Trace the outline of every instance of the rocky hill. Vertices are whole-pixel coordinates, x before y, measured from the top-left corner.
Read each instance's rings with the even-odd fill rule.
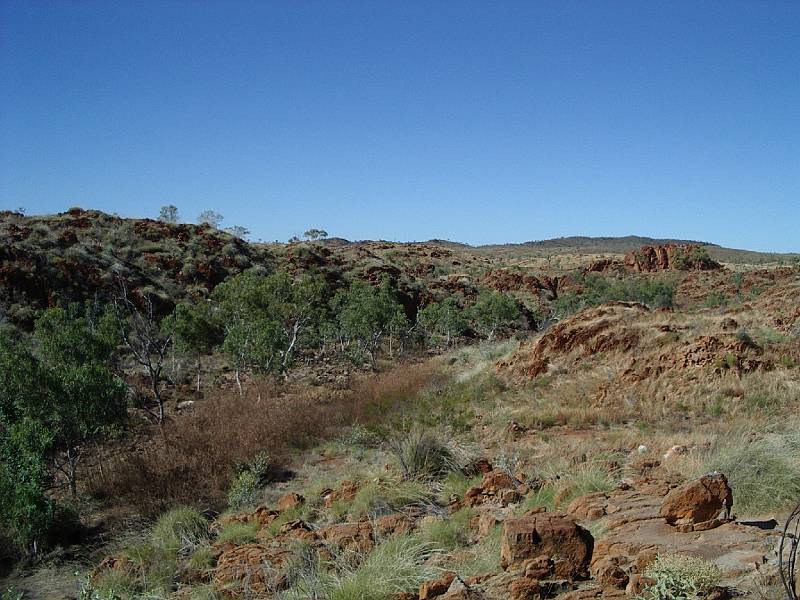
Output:
[[[476,248],[442,241],[405,244],[375,241],[254,245],[209,227],[123,219],[96,212],[74,210],[48,218],[3,214],[0,256],[3,311],[10,320],[24,326],[34,310],[59,302],[102,296],[117,277],[125,277],[133,289],[160,297],[165,314],[180,298],[203,298],[228,276],[250,269],[321,275],[335,293],[354,281],[391,282],[414,330],[418,311],[440,300],[451,311],[474,305],[482,289],[500,292],[525,308],[526,324],[499,335],[463,335],[400,353],[390,345],[380,361],[357,365],[354,357],[322,347],[303,355],[292,379],[254,374],[242,391],[233,385],[228,355],[211,349],[202,378],[170,383],[167,419],[156,427],[133,412],[124,433],[87,450],[80,464],[86,475],[73,502],[84,528],[62,547],[9,569],[5,583],[29,598],[75,598],[75,571],[82,598],[124,600],[147,598],[299,598],[404,600],[658,598],[658,589],[711,599],[782,597],[780,533],[800,495],[800,422],[800,267],[737,263],[716,259],[713,246],[681,242],[641,244],[642,240],[564,240],[570,252],[539,252],[548,246]],[[337,368],[335,379],[319,374]]]

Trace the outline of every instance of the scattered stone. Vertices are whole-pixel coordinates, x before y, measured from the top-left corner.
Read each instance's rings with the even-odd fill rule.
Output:
[[[246,544],[240,546],[236,546],[221,554],[214,572],[213,581],[216,588],[233,597],[242,597],[246,593],[253,593],[264,594],[279,587],[283,581],[283,577],[278,569],[291,557],[291,552],[277,548],[272,548],[259,544]]]
[[[358,484],[349,480],[345,480],[340,483],[338,490],[325,490],[322,494],[325,508],[330,508],[337,500],[352,501],[355,497],[359,489]]]
[[[673,459],[674,457],[687,454],[689,451],[689,447],[685,445],[674,445],[664,454],[663,459],[666,461]]]
[[[384,537],[389,535],[406,533],[410,531],[414,528],[414,520],[409,516],[403,513],[394,513],[377,518],[374,524],[375,532],[379,535]]]
[[[430,580],[422,583],[418,594],[419,600],[430,600],[441,596],[447,593],[453,581],[456,577],[455,573],[451,571],[446,571],[442,576],[435,580]]]

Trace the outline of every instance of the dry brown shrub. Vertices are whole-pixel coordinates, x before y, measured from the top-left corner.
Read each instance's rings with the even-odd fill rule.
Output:
[[[187,504],[218,508],[222,506],[237,466],[261,452],[268,452],[275,465],[286,465],[293,451],[305,449],[338,434],[342,428],[354,423],[371,424],[379,422],[441,377],[431,364],[417,364],[397,367],[355,383],[345,394],[322,396],[310,390],[262,392],[260,401],[255,392],[240,397],[235,391],[221,391],[207,400],[197,403],[191,413],[179,416],[153,432],[149,440],[137,449],[122,452],[107,462],[102,477],[96,476],[89,486],[91,494],[117,504],[124,504],[144,513],[151,513],[176,504]]]

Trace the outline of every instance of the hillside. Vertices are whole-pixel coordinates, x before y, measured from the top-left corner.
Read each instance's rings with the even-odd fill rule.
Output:
[[[475,247],[441,240],[409,243],[331,239],[318,243],[254,244],[205,225],[172,224],[146,219],[124,219],[97,211],[73,210],[54,216],[29,216],[6,211],[0,214],[0,236],[5,242],[0,250],[0,308],[12,323],[30,324],[33,309],[40,309],[56,301],[71,301],[107,294],[115,279],[123,279],[135,289],[151,291],[165,314],[182,298],[205,295],[226,277],[255,266],[271,270],[284,265],[291,270],[321,269],[335,287],[345,279],[355,277],[377,282],[384,275],[400,282],[410,315],[430,297],[440,297],[458,289],[468,295],[492,269],[512,267],[533,270],[550,278],[585,269],[598,259],[619,259],[643,246],[699,244],[718,262],[743,265],[792,264],[800,255],[771,254],[724,248],[712,244],[631,236],[619,238],[570,237],[524,243]]]
[[[280,598],[411,600],[656,598],[660,586],[680,586],[699,598],[782,598],[780,531],[800,497],[800,458],[797,413],[800,401],[800,266],[761,263],[763,255],[687,241],[640,238],[578,238],[479,248],[438,240],[418,243],[335,240],[255,245],[209,227],[120,218],[78,209],[47,218],[2,213],[0,309],[14,326],[0,329],[0,432],[49,431],[53,439],[37,454],[25,435],[0,437],[4,454],[0,493],[7,498],[0,527],[1,590],[16,589],[12,598],[104,600]],[[126,336],[146,337],[148,357],[160,356],[163,375],[155,381]],[[112,329],[75,307],[87,298],[107,308]],[[64,423],[96,423],[97,414],[110,418],[112,402],[120,413],[106,425],[71,432]],[[120,313],[114,286],[123,281],[135,300]],[[157,297],[158,315],[146,321],[135,302]],[[60,460],[80,455],[72,480]],[[107,403],[85,413],[97,394]],[[47,525],[35,530],[31,514]],[[39,373],[32,383],[19,374]],[[40,412],[21,412],[28,402]]]

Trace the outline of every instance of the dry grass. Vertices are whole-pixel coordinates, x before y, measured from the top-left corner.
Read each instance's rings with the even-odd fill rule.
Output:
[[[234,392],[223,392],[197,405],[193,412],[165,425],[140,449],[124,453],[109,461],[101,478],[98,474],[90,483],[90,490],[95,496],[127,504],[148,515],[177,504],[203,505],[218,508],[223,504],[237,466],[261,452],[266,452],[280,464],[286,464],[293,452],[309,448],[336,435],[345,427],[354,423],[376,423],[400,408],[440,377],[431,364],[398,367],[357,384],[345,394],[320,398],[316,394],[299,392],[263,395],[259,401],[252,395],[240,396]]]

